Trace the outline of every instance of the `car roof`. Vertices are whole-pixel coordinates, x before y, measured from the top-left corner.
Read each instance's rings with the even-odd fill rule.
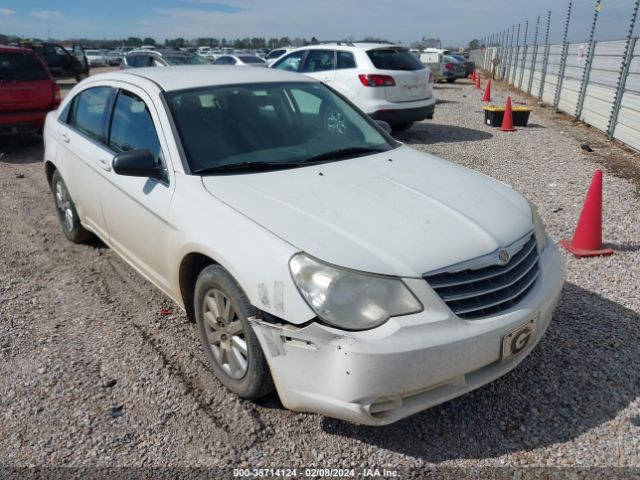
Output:
[[[310,45],[298,48],[301,49],[317,49],[338,48],[342,50],[366,50],[364,51],[383,48],[394,48],[409,49],[406,47],[398,44],[359,42],[352,43],[348,42],[328,42],[314,45]]]
[[[192,53],[190,52],[178,50],[168,49],[146,49],[138,48],[131,51],[127,52],[128,55],[137,54],[154,54],[163,56],[166,55],[192,55]]]
[[[251,69],[240,68],[235,66],[191,65],[183,66],[159,67],[150,67],[122,70],[96,75],[90,78],[97,80],[129,80],[133,77],[140,77],[152,81],[166,91],[171,91],[210,86],[257,83],[286,82],[303,82],[314,83],[318,81],[306,75],[279,70],[259,68]]]

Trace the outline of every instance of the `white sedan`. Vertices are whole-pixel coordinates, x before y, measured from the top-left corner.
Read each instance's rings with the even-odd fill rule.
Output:
[[[216,375],[232,392],[251,400],[276,389],[284,405],[292,410],[316,412],[364,424],[387,424],[460,395],[502,376],[523,360],[543,336],[559,298],[565,275],[563,262],[533,206],[511,187],[475,172],[396,142],[380,125],[315,79],[285,71],[261,69],[249,76],[236,67],[181,67],[126,70],[93,76],[77,85],[46,121],[44,162],[63,233],[75,243],[97,235],[144,277],[180,305],[193,320]],[[345,120],[339,130],[330,119],[336,112]]]
[[[89,63],[90,67],[99,66],[107,66],[107,61],[106,57],[102,51],[98,50],[85,50],[85,54]]]
[[[217,57],[213,63],[215,65],[226,65],[245,66],[262,67],[266,68],[268,66],[267,62],[263,59],[255,55],[247,54],[240,54],[236,55],[224,55]]]

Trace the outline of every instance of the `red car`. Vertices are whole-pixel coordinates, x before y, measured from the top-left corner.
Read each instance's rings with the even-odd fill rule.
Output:
[[[51,76],[47,68],[40,58],[30,49],[5,46],[0,46],[0,133],[11,133],[37,131],[43,129],[45,118],[48,112],[57,108],[61,100],[60,89]]]

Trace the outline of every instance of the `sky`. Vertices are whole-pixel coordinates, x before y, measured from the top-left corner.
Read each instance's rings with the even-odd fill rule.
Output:
[[[439,38],[447,46],[466,46],[470,40],[501,31],[521,23],[521,37],[524,37],[524,20],[530,21],[529,39],[534,35],[536,16],[542,15],[541,23],[546,22],[547,9],[552,11],[550,39],[553,43],[562,39],[568,2],[564,0],[399,0],[383,1],[343,0],[42,0],[0,0],[0,33],[30,37],[67,39],[72,38],[108,39],[149,36],[161,42],[166,38],[183,37],[188,39],[200,37],[234,38],[251,37],[301,37],[309,39],[313,36],[321,40],[356,39],[372,36],[409,44],[422,38]],[[634,0],[602,0],[602,8],[596,30],[596,40],[625,39]],[[581,42],[588,39],[595,5],[594,0],[574,0],[568,40]],[[544,27],[539,34],[542,39]]]

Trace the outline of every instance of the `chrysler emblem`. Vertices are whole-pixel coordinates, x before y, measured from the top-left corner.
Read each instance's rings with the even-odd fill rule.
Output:
[[[505,249],[501,249],[498,253],[498,261],[500,265],[504,265],[508,263],[510,256],[509,252]]]

